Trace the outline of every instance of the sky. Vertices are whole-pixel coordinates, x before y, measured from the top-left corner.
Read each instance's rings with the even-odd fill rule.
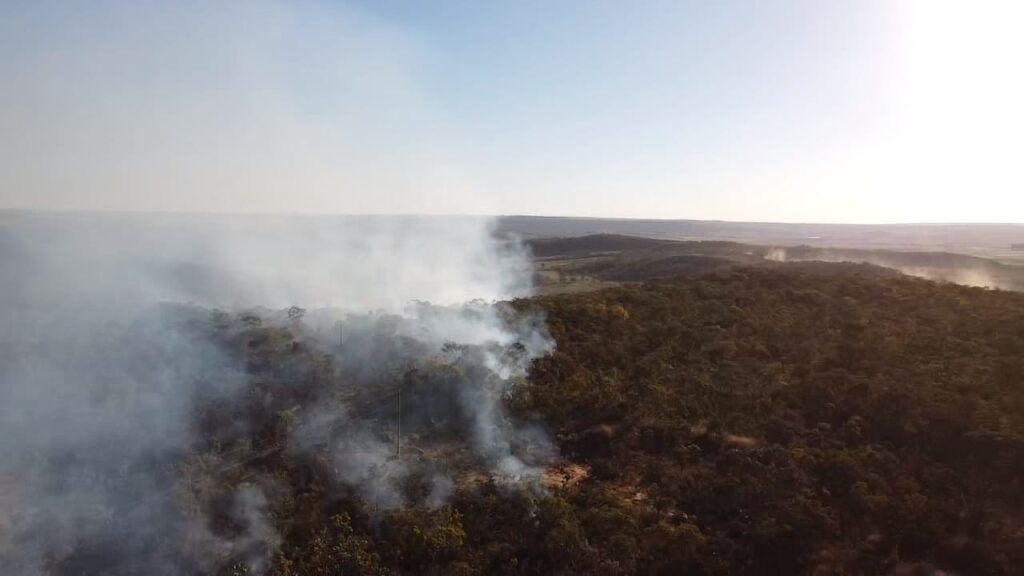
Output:
[[[1024,222],[1024,73],[1023,4],[1012,0],[722,1],[369,1],[40,2],[0,3],[0,208],[145,211],[398,214],[512,214],[801,222]]]

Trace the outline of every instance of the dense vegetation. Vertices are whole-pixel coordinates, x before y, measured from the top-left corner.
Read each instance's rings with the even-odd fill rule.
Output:
[[[818,573],[872,574],[933,565],[962,574],[1011,574],[1024,562],[1024,421],[1024,295],[943,285],[890,274],[866,265],[805,264],[730,270],[695,279],[543,299],[530,305],[544,307],[559,348],[534,366],[530,387],[518,399],[523,408],[540,412],[558,433],[565,454],[590,466],[591,479],[556,497],[567,503],[575,553],[560,567],[579,572],[619,572],[794,574],[813,569]]]
[[[419,422],[408,422],[406,459],[444,458],[463,471],[442,502],[429,503],[427,478],[411,476],[405,484],[407,507],[385,507],[331,480],[330,460],[320,450],[286,451],[297,416],[309,406],[335,403],[353,411],[379,414],[382,438],[390,434],[391,399],[364,398],[337,383],[354,379],[358,365],[340,366],[331,351],[304,340],[300,309],[282,323],[262,326],[258,316],[200,315],[187,321],[245,363],[252,380],[237,402],[199,401],[195,414],[196,444],[179,466],[180,488],[174,496],[186,522],[204,523],[217,539],[237,543],[221,551],[216,567],[182,564],[186,573],[251,574],[258,568],[251,559],[273,548],[264,567],[274,575],[435,574],[928,574],[940,569],[957,574],[1014,574],[1024,562],[1024,295],[931,283],[864,265],[809,263],[767,264],[593,292],[514,301],[517,311],[544,311],[556,352],[537,361],[507,401],[517,420],[544,423],[561,453],[541,484],[505,485],[458,449],[462,425],[436,406]],[[406,402],[429,406],[438,386],[456,387],[480,375],[460,359],[472,350],[447,350],[429,362],[396,368],[380,391],[403,394]],[[238,492],[254,482],[261,486],[271,537],[237,546],[238,535],[253,533],[252,521],[237,513]],[[102,550],[82,550],[64,559],[52,573],[75,574]],[[210,535],[201,535],[181,547],[208,546]]]

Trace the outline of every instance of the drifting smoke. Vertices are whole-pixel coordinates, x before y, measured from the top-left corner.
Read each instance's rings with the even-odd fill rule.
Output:
[[[530,292],[529,262],[515,243],[495,240],[487,218],[95,215],[0,213],[0,572],[7,574],[195,574],[218,570],[229,561],[258,574],[269,566],[280,536],[272,529],[275,506],[288,499],[287,487],[254,464],[286,454],[328,475],[332,495],[360,499],[377,511],[407,504],[439,506],[459,487],[451,468],[463,463],[527,487],[550,448],[537,428],[511,422],[501,403],[534,358],[551,348],[541,322],[493,302]],[[412,31],[334,2],[129,3],[103,0],[87,5],[21,2],[0,20],[6,58],[0,59],[0,170],[5,207],[263,213],[487,213],[455,129],[431,101],[420,77],[432,53]]]
[[[821,249],[802,247],[791,249],[772,247],[765,251],[763,257],[767,260],[781,262],[793,262],[808,261],[864,263],[897,270],[903,274],[939,282],[944,282],[981,288],[1018,289],[1015,285],[998,281],[990,270],[986,269],[995,266],[990,262],[981,262],[968,256],[941,254],[892,252],[888,254],[873,253],[868,251],[852,249]]]
[[[766,250],[763,257],[767,260],[779,262],[783,262],[787,261],[787,254],[784,248],[773,247]]]
[[[235,454],[251,459],[281,452],[324,459],[337,492],[347,491],[377,511],[413,503],[440,507],[455,489],[454,468],[468,462],[510,486],[530,489],[552,451],[541,429],[509,420],[502,402],[533,360],[552,348],[541,320],[494,302],[529,293],[529,262],[516,244],[496,239],[486,218],[367,218],[8,215],[0,221],[0,292],[3,296],[0,372],[0,563],[12,574],[182,574],[203,572],[231,558],[255,573],[265,573],[279,540],[268,511],[287,488],[257,474],[223,494],[212,479],[240,463]],[[282,437],[255,448],[252,438],[264,421],[288,421]],[[409,484],[425,484],[423,496],[410,495]],[[409,445],[399,458],[403,433]]]

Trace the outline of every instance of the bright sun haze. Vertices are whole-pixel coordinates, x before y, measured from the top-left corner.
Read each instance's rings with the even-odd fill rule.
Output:
[[[999,576],[1021,573],[1024,557],[1024,0],[0,0],[0,576],[725,575]]]
[[[663,1],[486,2],[437,1],[281,2],[264,0],[241,3],[24,2],[6,5],[0,24],[0,70],[5,82],[0,94],[0,208],[245,212],[519,214],[831,222],[1019,222],[1024,221],[1022,41],[1023,6],[1015,1],[713,2]]]

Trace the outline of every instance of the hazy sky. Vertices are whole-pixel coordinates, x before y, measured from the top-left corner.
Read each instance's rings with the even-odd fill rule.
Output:
[[[445,1],[245,2],[2,2],[0,10],[0,207],[18,208],[345,213],[489,213],[838,222],[976,221],[1024,222],[1024,35],[1024,2],[918,0],[758,2],[701,1]]]

